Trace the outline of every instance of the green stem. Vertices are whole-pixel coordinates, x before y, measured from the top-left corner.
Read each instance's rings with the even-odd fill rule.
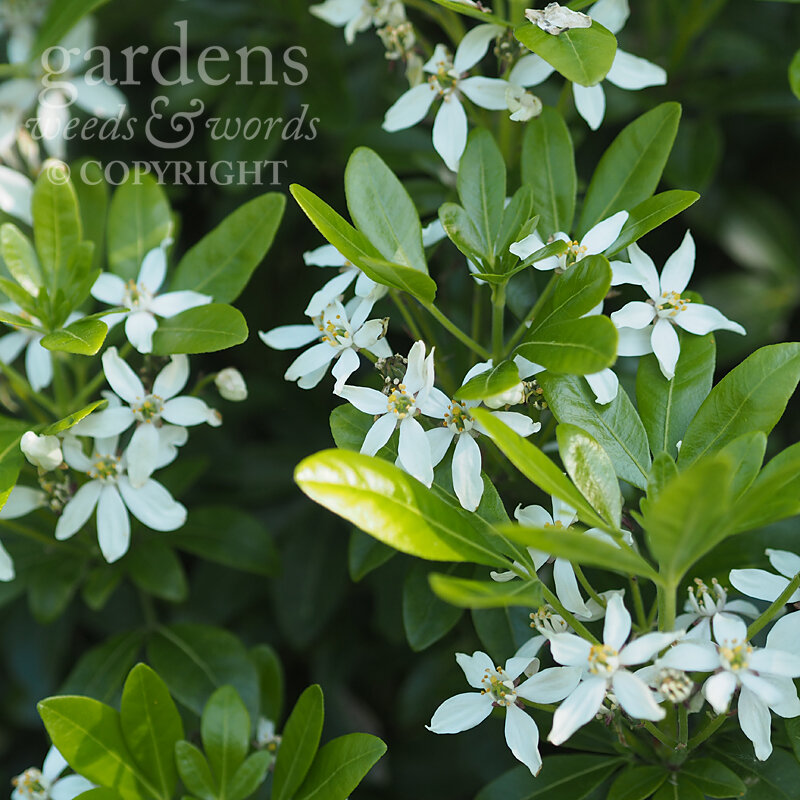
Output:
[[[462,40],[465,33],[465,28],[459,16],[455,14],[424,0],[403,0],[406,6],[418,9],[437,23],[450,39],[453,44],[457,46]]]
[[[422,306],[447,330],[457,339],[463,344],[482,358],[487,360],[492,357],[489,352],[465,333],[454,323],[447,317],[432,303],[427,303],[420,301]]]
[[[390,297],[400,312],[403,319],[408,328],[412,338],[416,341],[420,340],[424,338],[416,321],[407,306],[401,294],[395,291],[390,291]]]
[[[721,714],[709,720],[703,728],[693,737],[688,740],[687,745],[687,750],[691,751],[695,749],[704,742],[718,730],[723,725],[727,718],[727,714]]]
[[[533,307],[520,324],[506,346],[507,352],[511,352],[524,335],[528,329],[530,324],[539,312],[552,293],[559,276],[554,274]]]
[[[678,708],[678,747],[683,749],[687,747],[689,726],[688,713],[688,708],[685,704],[681,704]]]
[[[18,372],[8,365],[0,363],[0,369],[5,375],[9,381],[10,387],[23,402],[28,398],[34,400],[45,409],[54,416],[58,416],[56,406],[51,399],[37,391],[33,390],[28,381]],[[46,421],[45,417],[42,421]]]
[[[576,563],[570,562],[577,578],[580,583],[595,602],[603,608],[605,608],[607,604],[606,600],[598,594],[585,576],[580,566]]]
[[[789,582],[786,588],[766,610],[748,627],[747,634],[748,640],[752,639],[767,624],[780,612],[787,603],[789,599],[800,586],[800,572]]]
[[[600,644],[599,640],[570,612],[564,607],[553,592],[547,587],[543,585],[542,588],[546,602],[554,608],[574,630],[578,634],[583,638],[593,644]]]
[[[505,296],[505,285],[492,285],[492,356],[494,365],[497,366],[501,361],[503,357],[504,334]]]
[[[676,743],[674,739],[663,732],[651,722],[646,720],[643,725],[643,727],[665,746],[671,749],[675,748]]]
[[[69,409],[71,393],[64,367],[64,363],[62,359],[62,353],[52,353],[53,377],[53,383],[57,412],[59,417],[64,417],[69,413]]]
[[[630,585],[634,602],[634,609],[636,614],[638,626],[642,632],[646,631],[649,627],[646,616],[640,585],[637,576],[629,576]]]
[[[658,597],[658,626],[660,631],[673,631],[676,617],[676,589],[671,583],[664,586],[660,585],[657,587]]]
[[[482,317],[483,304],[482,301],[483,297],[482,288],[479,284],[475,283],[473,291],[472,313],[471,336],[475,341],[481,339]]]

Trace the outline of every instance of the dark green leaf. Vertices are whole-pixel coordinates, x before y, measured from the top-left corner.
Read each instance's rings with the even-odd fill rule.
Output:
[[[429,582],[430,569],[427,565],[417,562],[411,568],[406,577],[403,588],[402,614],[405,633],[412,650],[421,651],[426,649],[444,636],[457,624],[463,613],[461,608],[442,601],[431,589]]]
[[[153,336],[153,355],[188,354],[213,352],[230,348],[244,342],[248,335],[247,325],[241,312],[229,305],[214,303],[188,309],[170,318],[161,320]]]
[[[635,766],[620,773],[611,786],[608,795],[608,800],[646,800],[663,784],[669,774],[664,768],[655,766]]]
[[[240,697],[232,686],[222,686],[211,695],[203,711],[201,722],[201,735],[205,754],[222,795],[226,794],[227,789],[239,767],[244,761],[249,749],[250,727],[250,717]]]

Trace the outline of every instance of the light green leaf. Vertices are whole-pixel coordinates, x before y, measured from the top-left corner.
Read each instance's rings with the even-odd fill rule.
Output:
[[[211,296],[216,302],[231,303],[242,293],[256,268],[264,258],[272,244],[285,209],[285,196],[277,193],[267,193],[245,203],[228,216],[184,255],[179,264],[170,290],[193,290]]]
[[[40,431],[41,435],[55,435],[63,432],[71,428],[94,411],[103,409],[107,404],[107,400],[102,400],[94,401],[83,408],[47,426]]]
[[[105,239],[109,201],[109,184],[104,178],[103,168],[100,162],[87,158],[83,158],[71,165],[71,173],[78,200],[84,239],[94,244],[91,268],[98,270],[102,268],[105,256]]]
[[[680,104],[671,102],[662,104],[640,116],[623,129],[603,155],[594,173],[587,191],[578,231],[580,238],[597,223],[622,210],[630,211],[652,195],[659,182],[674,142],[681,114]]]
[[[678,475],[678,471],[673,457],[665,451],[656,454],[653,461],[647,484],[647,497],[651,499],[655,498],[664,486]]]
[[[269,645],[261,644],[250,649],[250,656],[258,671],[261,703],[260,708],[261,715],[275,722],[279,721],[282,714],[284,679],[281,663],[276,653]]]
[[[448,237],[463,255],[477,265],[485,263],[490,269],[493,257],[475,224],[463,207],[455,203],[444,203],[439,209],[438,213],[439,219]]]
[[[594,309],[606,296],[611,286],[612,271],[608,260],[602,256],[596,255],[586,257],[569,268],[565,274],[557,277],[554,291],[532,323],[531,328],[537,330],[542,327],[570,319],[580,318]]]
[[[731,498],[736,499],[751,485],[761,469],[767,445],[767,436],[758,430],[749,434],[745,434],[729,443],[719,451],[720,456],[727,457],[734,466],[734,471],[731,486]]]
[[[265,750],[259,752],[255,752],[248,756],[238,769],[228,787],[227,800],[243,800],[253,794],[265,780],[270,766],[273,760],[273,754]]]
[[[687,466],[705,455],[712,454],[743,434],[758,431],[768,435],[780,418],[800,379],[800,344],[789,342],[760,348],[725,376],[712,390],[689,425],[683,440],[678,461],[680,467]]]
[[[515,29],[514,34],[519,41],[542,58],[568,80],[584,86],[591,86],[601,81],[609,71],[613,63],[617,48],[615,36],[595,20],[589,28],[580,28],[569,29],[557,35],[550,34],[533,24],[527,24]]]
[[[247,709],[233,686],[222,686],[211,695],[203,711],[201,722],[201,736],[206,757],[210,765],[218,787],[224,795],[236,772],[243,762],[249,750],[250,720]]]
[[[0,229],[0,250],[3,260],[12,276],[25,291],[35,297],[39,289],[43,284],[43,277],[34,248],[30,240],[13,223],[4,223]]]
[[[514,361],[504,361],[497,366],[475,376],[456,391],[455,397],[460,400],[485,400],[502,394],[518,385],[520,381],[519,371]]]
[[[473,609],[504,608],[511,606],[519,606],[537,608],[543,605],[544,601],[541,584],[538,580],[534,581],[512,581],[504,584],[492,581],[482,581],[460,578],[433,572],[429,578],[432,590],[441,599],[454,606]]]
[[[50,350],[85,355],[95,355],[102,346],[108,331],[108,324],[96,319],[81,319],[60,330],[48,334],[39,341],[43,348]]]
[[[225,304],[213,303],[188,309],[170,318],[161,320],[153,336],[153,355],[188,354],[214,352],[230,348],[242,343],[247,339],[248,329],[244,317],[238,309]]]
[[[799,100],[800,98],[800,49],[794,55],[790,63],[788,73],[789,83],[792,91]]]
[[[435,298],[437,289],[436,284],[430,276],[415,269],[398,264],[388,262],[378,258],[363,257],[359,265],[367,275],[380,284],[399,289],[406,292],[424,302],[432,303]]]
[[[386,751],[386,745],[377,737],[363,733],[355,733],[339,737],[329,742],[319,750],[304,781],[294,796],[294,800],[346,800],[356,788],[363,778]]]
[[[198,748],[187,741],[178,741],[175,747],[175,763],[181,779],[187,790],[202,800],[217,800],[218,795],[214,780],[211,774],[210,767],[203,754]]]

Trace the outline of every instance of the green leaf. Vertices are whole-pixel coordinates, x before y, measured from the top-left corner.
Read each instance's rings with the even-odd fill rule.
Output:
[[[146,593],[167,601],[177,603],[183,602],[188,597],[188,583],[182,563],[170,545],[175,544],[171,538],[169,545],[159,538],[150,538],[137,542],[127,555],[123,563],[134,584]]]
[[[105,244],[109,199],[109,186],[104,178],[103,167],[99,162],[86,158],[71,164],[71,172],[78,201],[84,239],[94,244],[91,265],[92,269],[101,270],[105,258]]]
[[[505,525],[502,529],[506,536],[526,546],[578,563],[603,568],[626,575],[639,575],[657,583],[661,582],[658,575],[644,559],[628,547],[618,547],[575,529],[557,529],[550,527],[539,528],[517,525]]]
[[[610,787],[607,800],[646,800],[667,780],[668,773],[664,768],[656,766],[636,766],[621,772]]]
[[[339,737],[325,744],[318,752],[304,781],[294,796],[294,800],[346,800],[356,788],[363,778],[386,751],[386,746],[382,740],[377,737],[363,733],[355,733]]]
[[[308,774],[318,748],[322,729],[324,714],[322,689],[317,685],[311,685],[302,693],[287,721],[283,731],[281,745],[278,751],[273,775],[272,800],[287,800],[294,796]]]
[[[152,176],[133,170],[128,179],[117,188],[113,195],[109,208],[107,238],[109,270],[126,280],[136,279],[145,255],[151,250],[158,247],[172,234],[173,224],[170,206],[163,189]]]
[[[65,328],[46,335],[40,340],[40,344],[46,349],[53,351],[64,352],[85,355],[95,355],[102,346],[108,331],[107,324],[99,320],[80,319]]]
[[[398,552],[355,527],[350,534],[348,550],[348,567],[351,579],[355,583],[360,581],[368,574],[390,560]]]
[[[759,430],[768,435],[782,415],[800,379],[800,344],[790,342],[760,348],[725,376],[712,390],[689,425],[683,440],[678,461],[679,467],[687,466],[705,455],[712,454],[743,434]]]
[[[463,400],[481,400],[490,399],[514,388],[520,383],[519,370],[514,361],[505,361],[492,368],[475,376],[457,390],[455,394],[456,399]]]
[[[734,469],[731,486],[731,498],[737,498],[751,485],[761,469],[767,445],[767,438],[764,433],[757,431],[742,436],[734,440],[719,451],[720,455],[727,458],[734,465]]]
[[[43,277],[33,245],[28,238],[13,223],[5,223],[0,228],[0,250],[3,260],[12,276],[23,289],[32,296],[37,296],[39,288],[43,285]]]
[[[223,630],[205,625],[184,623],[167,626],[160,626],[148,641],[147,649],[148,661],[164,680],[173,696],[199,716],[211,694],[219,687],[228,684],[235,688],[247,707],[251,719],[257,719],[259,711],[259,689],[258,674],[245,648],[235,636]]]
[[[701,197],[697,192],[678,190],[668,190],[655,195],[643,201],[631,209],[628,218],[617,239],[604,253],[609,257],[615,255],[631,244],[637,241],[646,234],[683,211],[697,201]]]
[[[617,48],[615,36],[595,20],[589,28],[569,29],[555,36],[546,32],[534,24],[527,24],[515,29],[514,34],[519,41],[542,58],[568,80],[584,86],[591,86],[600,82],[607,74],[613,63]]]
[[[592,526],[605,527],[606,523],[592,508],[564,474],[539,448],[515,432],[487,410],[478,408],[472,410],[472,414],[487,430],[492,440],[511,463],[533,483],[547,493],[560,499],[575,508],[581,520]]]
[[[473,516],[446,502],[402,470],[380,459],[342,450],[326,450],[306,458],[296,467],[295,480],[306,495],[376,538],[402,552],[432,561],[472,561],[491,566],[502,563],[499,547],[501,540],[491,541]]]
[[[55,435],[68,430],[90,414],[96,410],[100,410],[107,405],[107,400],[96,400],[79,410],[43,428],[40,432],[41,435]]]
[[[153,336],[153,355],[188,354],[214,352],[230,348],[242,343],[247,339],[248,329],[244,317],[238,309],[225,304],[213,303],[188,309],[172,317],[160,320],[159,326]]]
[[[437,289],[436,284],[430,276],[413,268],[390,262],[377,258],[363,257],[358,265],[367,275],[380,284],[405,291],[423,302],[433,302]]]
[[[348,208],[355,224],[387,261],[401,264],[424,273],[428,272],[422,241],[420,220],[414,204],[405,188],[381,158],[373,151],[363,146],[355,150],[349,159],[345,172],[345,190]]]
[[[713,335],[699,336],[681,333],[681,349],[673,380],[667,380],[662,374],[655,356],[651,354],[642,357],[639,362],[636,384],[638,410],[647,433],[652,453],[665,451],[675,456],[677,442],[683,439],[688,425],[711,390],[716,360],[716,347]]]
[[[508,583],[500,583],[492,581],[482,581],[460,578],[439,573],[431,573],[429,579],[433,592],[444,601],[459,608],[479,609],[504,608],[511,606],[538,608],[544,604],[540,581],[512,581]]]
[[[276,723],[280,720],[282,711],[284,679],[281,663],[276,653],[269,645],[262,644],[256,646],[250,650],[250,656],[258,671],[261,703],[260,708],[261,715]]]
[[[201,506],[193,509],[184,527],[170,534],[169,542],[174,547],[199,556],[204,559],[236,569],[268,577],[276,574],[279,568],[278,556],[272,537],[258,518],[233,506]]]
[[[601,445],[590,435],[576,426],[562,423],[555,429],[561,458],[567,472],[575,486],[612,529],[618,529],[621,523],[622,499],[613,463]]]
[[[646,487],[651,462],[646,432],[642,423],[626,392],[621,386],[616,397],[611,403],[602,406],[597,403],[587,383],[581,377],[556,375],[549,373],[537,375],[537,380],[542,388],[549,407],[558,421],[567,421],[590,433],[606,451],[611,458],[618,476],[632,485],[642,489]]]
[[[792,749],[797,760],[800,762],[800,717],[793,717],[795,718],[785,719],[784,722],[786,733],[791,743]]]
[[[123,737],[118,712],[104,704],[86,697],[65,696],[48,698],[38,703],[37,708],[50,738],[73,770],[100,786],[113,789],[125,800],[145,800],[159,796],[157,791],[138,770]]]
[[[583,800],[620,766],[620,759],[605,756],[587,755],[557,755],[544,758],[542,771],[535,779],[526,767],[520,766],[514,768],[495,780],[478,793],[475,800],[552,800],[557,797],[572,800]]]
[[[799,100],[800,98],[800,49],[794,55],[790,63],[788,71],[789,84],[792,91]]]
[[[481,264],[485,262],[490,269],[493,259],[486,244],[483,240],[480,233],[467,212],[463,207],[455,203],[444,203],[439,209],[438,213],[439,219],[446,234],[461,253],[476,264]]]
[[[698,787],[681,772],[670,776],[670,780],[664,783],[658,791],[654,795],[652,800],[705,800],[704,796]]]
[[[731,798],[744,796],[747,791],[747,786],[735,773],[720,762],[712,759],[704,758],[690,761],[682,766],[680,773],[690,778],[695,785],[706,795],[713,798]]]
[[[418,562],[413,564],[404,581],[402,606],[403,624],[407,639],[411,649],[417,652],[424,650],[446,635],[457,623],[463,614],[462,609],[442,601],[431,589],[429,582],[430,567],[423,563]]]
[[[165,684],[151,668],[140,663],[132,669],[125,683],[121,700],[120,721],[123,737],[130,752],[142,772],[158,791],[158,796],[164,800],[171,800],[177,784],[177,773],[173,757],[175,745],[184,735],[182,720]]]
[[[474,225],[483,244],[482,251],[486,256],[490,266],[494,263],[494,244],[500,229],[506,197],[506,168],[502,154],[492,134],[487,129],[474,129],[469,136],[467,144],[459,163],[457,179],[458,194],[463,206]]]
[[[210,767],[203,754],[197,747],[186,741],[178,741],[175,747],[175,763],[182,782],[188,790],[202,800],[217,800],[218,793],[211,772]]]
[[[86,563],[82,557],[60,554],[58,556],[40,557],[33,569],[28,580],[28,598],[30,610],[39,623],[50,623],[62,615],[72,599],[82,579],[81,571]],[[9,471],[4,468],[2,472],[8,475]]]
[[[797,787],[800,783],[800,765],[792,754],[781,748],[775,748],[767,761],[759,761],[753,757],[752,745],[748,742],[727,740],[723,742],[712,740],[709,748],[717,758],[743,779],[748,789],[746,797],[750,796],[756,800],[795,800],[797,793]]]
[[[103,5],[108,0],[62,0],[50,6],[44,20],[38,29],[30,54],[30,61],[34,60],[49,47],[57,45],[63,38],[81,19]]]
[[[249,749],[250,719],[247,709],[233,686],[222,686],[211,695],[203,711],[201,722],[201,736],[205,754],[222,795],[227,794],[226,790],[239,767],[244,761]]]
[[[501,17],[482,8],[474,7],[465,4],[459,0],[434,0],[432,1],[449,10],[459,14],[471,17],[485,23],[489,23],[501,25],[507,27],[513,27],[511,23]]]
[[[586,196],[579,226],[579,238],[597,223],[622,210],[630,211],[652,195],[657,187],[674,142],[681,114],[680,104],[671,102],[662,104],[640,116],[623,129],[603,155],[592,177]]]
[[[655,498],[664,486],[677,476],[678,472],[674,458],[663,450],[654,457],[647,484],[647,497],[651,499]]]
[[[534,192],[531,186],[523,185],[514,194],[511,200],[504,210],[494,246],[494,251],[499,261],[509,263],[516,261],[516,257],[508,251],[513,242],[518,240],[520,232],[525,224],[531,217],[533,213]]]
[[[228,216],[184,255],[177,268],[170,290],[193,290],[213,297],[217,302],[232,303],[243,291],[256,268],[265,257],[272,244],[285,209],[285,196],[277,193],[267,193],[245,203]]]
[[[228,787],[227,800],[243,800],[253,794],[264,781],[273,759],[272,753],[265,751],[255,752],[248,756],[238,769]]]
[[[540,218],[538,227],[544,238],[558,231],[571,231],[574,214],[577,180],[573,145],[569,130],[561,114],[555,108],[544,106],[541,116],[528,122],[523,141],[521,157],[522,181],[533,188],[533,208]]]

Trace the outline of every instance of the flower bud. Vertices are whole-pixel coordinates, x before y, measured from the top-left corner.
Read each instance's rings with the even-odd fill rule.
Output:
[[[29,462],[45,471],[55,470],[64,461],[59,439],[55,436],[47,435],[40,436],[32,431],[28,431],[21,437],[20,448]]]
[[[507,406],[517,405],[522,404],[525,400],[525,385],[521,380],[517,385],[506,391],[496,395],[484,399],[484,403],[490,408],[497,409]]]
[[[215,384],[222,398],[233,402],[237,402],[246,400],[248,396],[248,389],[242,374],[235,368],[229,367],[220,371],[215,378]]]

